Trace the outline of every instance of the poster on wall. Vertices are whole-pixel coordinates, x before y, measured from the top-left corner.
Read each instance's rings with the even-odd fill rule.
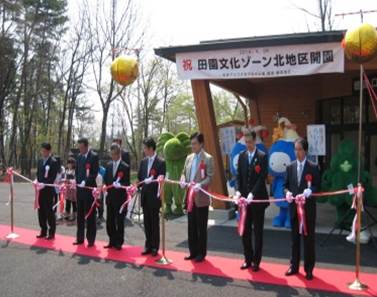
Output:
[[[309,147],[308,154],[312,156],[325,156],[326,154],[326,132],[325,125],[308,125],[307,128],[307,136]]]
[[[220,136],[221,150],[223,155],[229,155],[236,141],[236,128],[234,127],[222,127],[224,128],[220,128]]]

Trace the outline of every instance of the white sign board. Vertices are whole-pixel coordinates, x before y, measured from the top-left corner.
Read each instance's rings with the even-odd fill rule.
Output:
[[[309,149],[308,154],[312,156],[325,156],[326,154],[326,132],[325,125],[308,125],[307,128],[307,136],[309,147]]]
[[[176,54],[176,62],[178,74],[181,79],[231,79],[254,78],[279,77],[286,76],[309,75],[319,73],[325,73],[344,72],[344,51],[339,42],[333,43],[307,44],[254,48],[232,49],[211,51],[180,53]]]
[[[236,131],[235,127],[222,127],[224,128],[220,128],[219,135],[220,133],[221,150],[223,155],[229,155],[236,141]]]

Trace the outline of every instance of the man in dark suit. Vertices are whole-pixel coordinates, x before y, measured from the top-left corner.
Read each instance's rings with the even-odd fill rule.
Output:
[[[38,217],[41,231],[37,238],[45,238],[51,240],[55,238],[56,224],[56,220],[55,213],[53,209],[55,193],[55,187],[45,187],[43,184],[53,184],[56,178],[58,171],[58,164],[55,158],[51,157],[51,145],[48,143],[42,143],[41,148],[41,153],[42,159],[38,160],[37,177],[37,182],[42,184],[38,185],[40,189],[38,200],[39,207],[38,210]],[[48,236],[46,235],[48,230]]]
[[[143,210],[145,237],[146,235],[145,248],[141,255],[153,254],[151,256],[156,256],[158,252],[160,239],[159,222],[159,212],[161,205],[160,197],[158,197],[158,182],[151,182],[161,175],[165,176],[166,170],[165,165],[165,161],[159,158],[156,154],[156,142],[151,138],[146,138],[143,142],[145,158],[140,163],[138,174],[138,180],[144,182],[141,186],[141,205]]]
[[[207,253],[207,231],[208,219],[210,200],[208,196],[200,191],[201,186],[202,188],[207,189],[212,180],[214,168],[213,159],[211,155],[204,151],[204,136],[200,133],[195,133],[190,136],[192,153],[188,156],[187,156],[181,178],[181,187],[184,188],[186,182],[195,182],[194,190],[195,192],[192,210],[188,214],[188,231],[189,255],[185,257],[185,260],[191,260],[195,259],[196,262],[203,262]],[[186,209],[187,207],[187,193],[186,195]]]
[[[114,140],[113,138],[113,143],[117,143],[120,146],[121,150],[121,157],[122,161],[124,161],[128,166],[130,172],[131,165],[130,156],[129,152],[122,148],[122,139],[120,138],[115,138]]]
[[[89,143],[87,138],[81,138],[78,142],[78,146],[80,153],[77,158],[76,167],[77,198],[77,230],[76,241],[72,244],[76,245],[80,245],[84,243],[85,231],[85,216],[89,211],[93,202],[94,198],[92,194],[92,190],[84,188],[85,186],[90,187],[97,187],[96,180],[99,169],[99,163],[98,156],[96,153],[89,149]],[[96,211],[93,211],[86,221],[86,236],[88,243],[88,247],[94,246],[96,235]]]
[[[300,138],[295,141],[295,152],[297,160],[292,162],[287,168],[287,172],[285,186],[287,200],[299,194],[303,194],[305,198],[305,202],[304,207],[305,211],[307,234],[303,236],[304,244],[304,267],[306,274],[306,279],[311,280],[313,279],[313,271],[315,263],[315,232],[316,210],[316,200],[310,197],[312,193],[319,191],[320,185],[320,173],[317,165],[306,159],[308,148],[308,141],[302,138]],[[300,241],[301,241],[299,221],[297,213],[297,206],[294,200],[290,205],[291,222],[292,226],[291,232],[292,244],[291,243],[292,250],[290,263],[290,267],[286,273],[286,276],[297,274],[299,272],[300,252]]]
[[[247,207],[247,213],[242,240],[243,245],[245,262],[242,264],[241,269],[248,269],[250,266],[254,272],[258,271],[262,256],[264,219],[265,215],[265,209],[269,206],[269,202],[263,203],[250,203],[253,199],[258,200],[266,200],[269,198],[266,186],[266,179],[268,171],[268,162],[266,154],[256,148],[256,135],[255,131],[248,131],[244,134],[247,149],[239,155],[237,172],[237,191],[236,196],[246,197],[249,203]],[[252,232],[254,232],[254,249],[252,242]]]
[[[106,225],[107,233],[109,237],[109,242],[104,248],[114,248],[118,250],[121,250],[124,240],[124,219],[127,209],[119,213],[121,206],[127,199],[127,191],[120,186],[130,186],[129,166],[121,159],[121,149],[119,145],[115,143],[113,143],[110,148],[112,161],[107,164],[104,179],[104,183],[108,186],[113,185],[113,188],[107,189],[106,204],[107,208]]]

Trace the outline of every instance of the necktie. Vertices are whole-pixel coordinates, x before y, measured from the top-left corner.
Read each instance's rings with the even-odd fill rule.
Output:
[[[117,162],[115,162],[117,161],[113,162],[113,177],[115,177],[117,169]]]
[[[199,156],[200,155],[196,154],[193,161],[190,174],[190,181],[192,181],[196,178],[195,177],[197,171],[198,163]]]
[[[299,162],[299,165],[297,175],[298,184],[300,184],[302,175],[303,166],[301,162]]]
[[[148,159],[148,175],[149,175],[153,162],[153,160],[150,156]]]
[[[248,162],[250,166],[252,159],[252,155],[249,151],[248,156]]]

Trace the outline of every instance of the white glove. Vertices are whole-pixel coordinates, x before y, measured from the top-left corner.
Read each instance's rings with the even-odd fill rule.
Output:
[[[36,178],[33,182],[34,186],[35,184],[39,191],[40,190],[42,189],[46,186],[42,183],[39,183],[37,179]]]
[[[293,201],[293,196],[292,192],[288,191],[287,190],[285,197],[289,203],[292,203]]]
[[[353,184],[349,184],[347,187],[348,191],[349,191],[349,195],[351,195],[351,196],[355,194],[355,190],[353,186]]]
[[[250,192],[247,197],[246,201],[248,202],[246,203],[251,203],[251,201],[252,201],[254,197],[252,193]]]
[[[312,190],[310,188],[306,188],[303,193],[303,194],[305,197],[306,198],[310,197],[312,194]]]
[[[114,188],[118,188],[117,189],[121,188],[121,184],[118,182],[113,182],[113,184]]]
[[[85,185],[86,185],[84,180],[80,183],[80,187],[85,187]]]
[[[241,197],[242,196],[240,192],[238,191],[236,191],[235,196],[234,194],[233,199],[239,200]]]
[[[201,188],[201,187],[200,183],[196,183],[193,187],[193,189],[195,193],[198,192]]]
[[[181,189],[184,189],[186,186],[185,178],[182,176],[180,180],[179,185]]]
[[[150,184],[152,182],[153,178],[153,176],[151,176],[147,178],[144,180],[145,185],[146,184]]]

